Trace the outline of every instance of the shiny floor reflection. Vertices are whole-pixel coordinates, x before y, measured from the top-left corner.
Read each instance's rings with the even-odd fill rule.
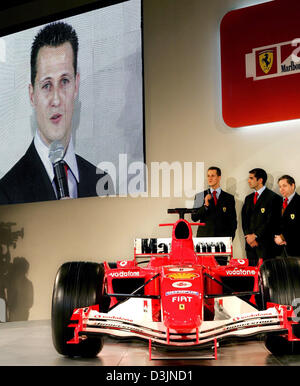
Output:
[[[140,341],[129,342],[119,341],[109,338],[105,338],[104,346],[97,358],[91,359],[76,358],[74,359],[63,357],[56,352],[52,344],[51,331],[51,324],[49,320],[43,321],[12,322],[4,323],[0,323],[0,366],[81,366],[85,365],[92,366],[184,366],[192,365],[209,366],[300,366],[300,355],[277,357],[271,355],[264,345],[263,341],[257,339],[232,343],[221,344],[218,350],[218,359],[186,359],[192,353],[179,353],[181,358],[176,357],[176,352],[169,353],[162,351],[153,350],[153,356],[171,356],[173,359],[161,359],[149,360],[148,344]],[[207,352],[206,350],[205,355],[213,355],[213,351]],[[201,355],[201,353],[193,351],[193,355]]]

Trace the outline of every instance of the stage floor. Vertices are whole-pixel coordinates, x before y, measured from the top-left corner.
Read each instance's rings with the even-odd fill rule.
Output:
[[[218,359],[182,359],[178,358],[178,353],[171,359],[155,359],[149,360],[148,344],[140,341],[128,342],[116,341],[115,339],[105,338],[104,347],[97,357],[92,359],[68,358],[62,356],[57,353],[52,345],[51,330],[51,325],[49,320],[42,321],[33,321],[0,323],[0,366],[110,366],[192,366],[196,365],[207,366],[300,366],[300,356],[293,355],[280,357],[276,357],[270,354],[264,345],[263,341],[257,339],[255,340],[223,344],[218,349]],[[158,352],[154,351],[153,354],[157,357],[160,355],[166,356],[167,352]],[[194,352],[193,355],[201,355],[201,352]],[[181,352],[181,356],[187,355]]]

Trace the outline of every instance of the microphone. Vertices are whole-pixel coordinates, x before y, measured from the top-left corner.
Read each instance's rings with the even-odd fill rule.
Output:
[[[53,141],[50,146],[49,153],[49,158],[53,166],[55,176],[54,181],[56,186],[58,199],[69,197],[68,182],[65,169],[65,163],[63,159],[64,153],[64,147],[60,141]]]

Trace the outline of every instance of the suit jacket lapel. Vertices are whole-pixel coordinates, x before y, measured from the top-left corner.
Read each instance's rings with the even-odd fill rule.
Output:
[[[25,158],[26,162],[26,166],[28,174],[28,194],[35,198],[35,201],[55,200],[56,198],[51,182],[44,166],[35,148],[33,141],[32,142],[26,153]]]
[[[220,206],[218,205],[223,205],[224,199],[224,195],[223,190],[221,190],[218,200],[217,205]]]
[[[290,216],[291,213],[293,213],[296,205],[296,196],[297,192],[295,195],[287,206],[282,216],[285,217]]]

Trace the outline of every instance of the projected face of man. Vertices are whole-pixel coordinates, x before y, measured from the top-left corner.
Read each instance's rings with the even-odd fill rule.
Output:
[[[38,128],[41,138],[48,147],[54,140],[58,140],[62,142],[65,148],[68,146],[70,140],[72,128],[72,118],[74,107],[74,102],[78,93],[79,83],[79,74],[75,74],[73,63],[73,51],[71,43],[67,42],[57,47],[43,46],[38,52],[36,68],[37,71],[34,85],[29,84],[29,93],[31,104],[35,109]]]

